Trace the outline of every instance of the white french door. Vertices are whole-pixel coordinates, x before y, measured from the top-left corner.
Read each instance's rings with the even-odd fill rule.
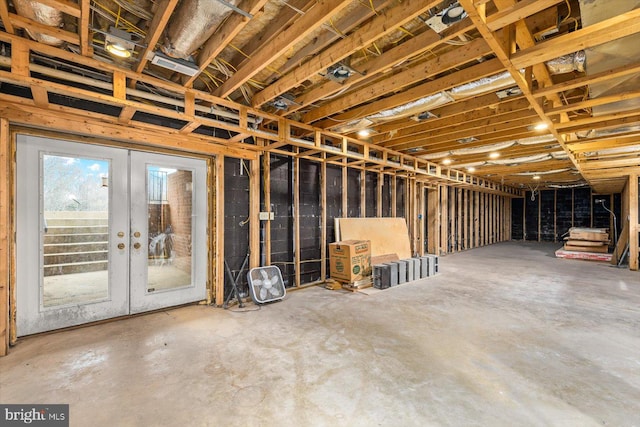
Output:
[[[206,239],[206,164],[203,160],[156,154],[22,135],[17,136],[17,331],[20,336],[202,300],[206,297],[207,244]]]

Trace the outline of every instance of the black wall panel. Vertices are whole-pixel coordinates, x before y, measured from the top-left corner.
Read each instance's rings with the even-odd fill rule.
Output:
[[[271,254],[272,264],[280,268],[286,286],[295,286],[295,273],[293,265],[294,253],[293,217],[292,213],[293,199],[293,162],[291,158],[271,154],[271,178],[270,182],[271,188],[271,207],[274,214],[274,219],[271,223]]]
[[[300,267],[301,283],[308,283],[313,281],[317,281],[320,277],[321,253],[321,218],[320,195],[320,163],[302,159],[299,163],[300,165],[300,183],[299,187],[300,191],[300,211],[299,215],[300,227],[300,255],[302,263]]]
[[[391,217],[391,181],[392,177],[388,175],[384,175],[383,185],[382,192],[382,217]]]
[[[555,203],[555,191],[543,191],[539,194],[540,200],[540,241],[550,241],[552,242],[557,240],[555,233],[554,215]]]
[[[397,178],[396,189],[396,217],[405,217],[405,178]]]
[[[242,167],[242,160],[226,157],[224,164],[224,198],[225,204],[224,209],[225,213],[224,228],[224,245],[225,259],[233,273],[234,277],[238,275],[249,248],[249,226],[247,221],[249,214],[249,180],[247,170]],[[239,291],[242,296],[248,296],[248,289],[246,277],[247,268],[239,274]],[[224,288],[225,298],[231,290],[231,283],[225,273],[225,284]],[[248,161],[244,164],[249,167]]]
[[[525,222],[525,240],[538,240],[538,229],[539,207],[540,197],[539,192],[536,191],[533,197],[531,192],[527,191],[525,195],[525,211],[526,215]]]
[[[568,234],[569,230],[572,226],[572,216],[573,194],[573,189],[557,189],[556,192],[556,228],[558,236],[558,240],[562,241]]]
[[[524,198],[513,198],[511,204],[511,209],[512,239],[515,240],[524,240],[523,220]]]
[[[366,197],[366,217],[377,217],[377,190],[378,174],[373,172],[366,172],[366,186],[365,191]]]
[[[360,217],[360,190],[361,186],[360,181],[360,171],[353,169],[348,169],[347,178],[348,181],[347,184],[348,189],[347,194],[348,199],[347,210],[347,217]]]
[[[590,189],[574,189],[574,227],[591,227],[591,210]]]
[[[327,219],[326,223],[327,233],[327,245],[330,243],[335,242],[335,228],[334,219],[337,218],[343,217],[342,206],[342,168],[335,166],[327,165],[326,189],[327,193],[326,199],[327,203],[326,209]],[[328,251],[327,254],[327,276],[329,272],[329,262]]]

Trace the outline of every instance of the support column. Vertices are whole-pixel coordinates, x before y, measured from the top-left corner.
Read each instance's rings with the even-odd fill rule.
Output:
[[[215,209],[215,254],[214,258],[215,262],[214,290],[215,304],[218,306],[222,306],[224,302],[224,279],[225,275],[224,262],[225,255],[224,248],[224,227],[225,217],[224,206],[225,202],[224,191],[224,169],[225,157],[219,154],[215,159]]]
[[[629,227],[630,231],[629,240],[629,266],[630,270],[638,271],[639,267],[639,262],[638,258],[639,254],[639,238],[638,233],[640,232],[639,205],[638,193],[639,193],[639,174],[631,174],[628,181],[629,191]]]
[[[0,181],[0,356],[6,355],[8,351],[9,341],[9,291],[11,272],[11,241],[10,237],[11,231],[11,160],[12,156],[11,141],[8,119],[0,118],[0,177],[3,177]]]

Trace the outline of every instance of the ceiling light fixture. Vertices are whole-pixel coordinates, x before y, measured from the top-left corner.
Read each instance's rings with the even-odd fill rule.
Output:
[[[452,162],[452,160],[448,158],[446,158],[442,160],[442,164],[446,165],[450,165]]]
[[[540,131],[548,129],[548,124],[543,122],[544,123],[539,123],[534,126],[533,129],[537,131]]]
[[[489,158],[492,159],[496,159],[500,157],[500,153],[498,152],[492,152],[489,154]]]
[[[540,180],[541,178],[541,176],[539,175],[535,175],[531,178],[534,180]]]
[[[457,2],[452,4],[449,8],[444,11],[442,18],[442,22],[446,25],[450,25],[456,22],[460,21],[466,17],[467,15],[464,9]]]
[[[472,167],[468,167],[466,168],[468,172],[472,173],[476,171],[476,168],[471,166]]]
[[[363,130],[359,130],[357,133],[359,137],[366,138],[370,136],[371,135],[371,131],[368,129],[361,129]]]
[[[105,49],[111,54],[121,58],[127,58],[131,57],[132,53],[135,48],[135,44],[132,40],[130,34],[125,31],[112,27],[111,27],[105,37]]]

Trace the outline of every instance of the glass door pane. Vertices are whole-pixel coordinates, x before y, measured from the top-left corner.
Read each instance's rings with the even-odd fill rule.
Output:
[[[192,285],[191,277],[192,263],[191,255],[192,219],[192,196],[193,174],[191,170],[174,169],[162,167],[157,165],[147,165],[147,197],[149,245],[148,252],[148,271],[147,292],[153,292]]]
[[[107,299],[109,291],[108,258],[109,232],[109,203],[108,180],[110,165],[108,160],[44,154],[42,160],[43,175],[42,186],[44,229],[43,256],[43,274],[42,299],[44,307],[83,303]]]

